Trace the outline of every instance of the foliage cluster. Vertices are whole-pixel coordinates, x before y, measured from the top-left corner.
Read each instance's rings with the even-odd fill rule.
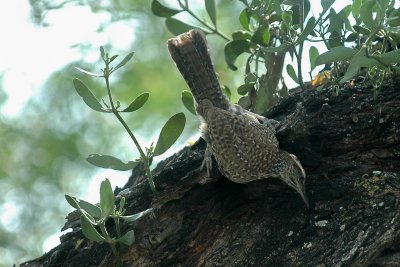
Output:
[[[244,84],[238,87],[238,93],[243,96],[239,101],[242,106],[258,113],[263,113],[281,97],[287,95],[287,88],[282,77],[285,56],[288,54],[296,63],[297,69],[290,63],[286,65],[287,73],[295,82],[304,87],[302,64],[305,41],[321,44],[329,50],[320,55],[316,46],[311,46],[308,52],[312,71],[317,65],[328,64],[331,69],[329,84],[337,84],[346,82],[356,76],[363,68],[367,68],[366,72],[367,80],[372,83],[374,87],[378,87],[388,73],[398,68],[400,57],[398,46],[400,42],[400,11],[395,6],[396,0],[356,0],[339,11],[332,8],[335,0],[321,0],[322,12],[316,16],[310,13],[310,0],[239,0],[245,6],[238,17],[242,29],[233,32],[230,37],[220,32],[217,26],[216,6],[214,0],[208,0],[204,1],[210,22],[200,19],[190,7],[187,0],[177,0],[180,9],[173,9],[157,0],[152,1],[152,10],[155,15],[166,18],[165,22],[168,30],[174,34],[180,34],[194,27],[201,28],[207,34],[216,34],[226,40],[225,51],[225,60],[230,69],[236,70],[235,61],[241,54],[248,54],[244,77]],[[176,15],[185,12],[198,21],[199,25],[193,26],[175,18]]]
[[[118,207],[118,209],[115,203],[115,199],[110,180],[106,179],[101,183],[100,190],[100,204],[97,206],[83,200],[79,200],[68,195],[65,196],[69,204],[81,212],[80,222],[84,236],[90,240],[96,242],[105,242],[109,244],[113,253],[116,257],[118,261],[118,266],[122,266],[122,261],[118,250],[116,246],[119,243],[127,245],[132,245],[135,239],[134,230],[130,230],[121,236],[120,223],[121,219],[127,222],[134,222],[152,211],[152,209],[148,209],[139,213],[132,215],[125,215],[125,197],[121,197]],[[112,238],[106,228],[106,222],[109,218],[113,218],[116,230],[117,238]],[[99,227],[101,234],[95,227],[95,226]]]
[[[145,104],[149,97],[148,91],[137,96],[124,110],[118,110],[121,106],[120,102],[113,99],[113,95],[110,86],[110,75],[117,70],[125,65],[133,56],[133,52],[129,53],[123,60],[114,67],[109,66],[119,55],[114,55],[110,57],[103,47],[100,47],[100,53],[106,68],[102,69],[102,74],[98,74],[76,67],[76,69],[91,76],[104,78],[109,102],[102,100],[103,105],[98,101],[91,91],[81,80],[77,79],[73,80],[76,91],[80,95],[87,106],[98,112],[113,113],[127,132],[138,150],[140,154],[140,159],[126,163],[123,162],[119,159],[108,155],[92,154],[86,159],[92,164],[99,167],[125,171],[133,169],[138,163],[144,163],[149,184],[153,192],[157,192],[154,183],[150,169],[150,165],[154,156],[159,156],[166,152],[175,142],[181,134],[184,128],[186,120],[183,113],[179,113],[171,117],[166,123],[162,129],[155,147],[152,145],[144,150],[120,114],[124,112],[134,112],[138,110]]]

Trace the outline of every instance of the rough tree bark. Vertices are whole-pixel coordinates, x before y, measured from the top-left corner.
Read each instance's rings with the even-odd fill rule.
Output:
[[[133,225],[124,225],[124,231],[133,228],[137,236],[134,245],[122,249],[125,266],[400,266],[400,211],[399,207],[400,185],[400,82],[393,80],[384,85],[376,98],[371,89],[360,86],[341,89],[337,92],[330,90],[317,91],[313,90],[300,91],[281,101],[268,112],[267,117],[279,120],[278,136],[282,148],[297,155],[305,168],[307,175],[307,191],[312,207],[308,211],[296,192],[276,179],[264,179],[244,185],[235,184],[224,178],[216,170],[209,179],[200,169],[205,144],[201,141],[191,147],[187,147],[175,155],[159,164],[154,171],[158,194],[152,194],[140,168],[134,170],[128,187],[120,193],[127,197],[129,213],[138,212],[151,207],[155,208],[154,215],[146,217]],[[113,266],[115,261],[107,244],[93,244],[85,240],[78,246],[78,241],[84,238],[75,220],[76,214],[70,214],[66,227],[72,227],[74,231],[63,236],[61,244],[40,258],[26,263],[21,266]]]

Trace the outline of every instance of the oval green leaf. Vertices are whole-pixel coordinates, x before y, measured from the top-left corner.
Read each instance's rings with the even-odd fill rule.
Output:
[[[337,46],[322,54],[318,56],[315,62],[316,65],[326,64],[334,62],[345,61],[347,61],[351,59],[358,51],[355,49],[347,47],[341,46]]]
[[[107,218],[114,213],[115,201],[114,195],[110,181],[106,178],[105,180],[101,182],[100,189],[100,206],[102,217],[103,218]]]
[[[205,0],[205,7],[208,14],[213,24],[216,25],[216,9],[215,0]]]
[[[251,39],[251,41],[258,44],[262,46],[267,46],[270,40],[270,33],[268,28],[259,28],[253,35]]]
[[[131,215],[127,216],[121,216],[122,219],[128,222],[133,222],[141,218],[149,213],[153,211],[153,208],[149,208],[151,209],[148,209],[144,211]]]
[[[174,9],[164,6],[157,0],[153,0],[151,5],[151,9],[154,15],[161,17],[170,17],[184,10],[178,10]]]
[[[361,19],[367,27],[367,28],[371,29],[375,29],[378,27],[378,23],[375,19],[374,21],[373,7],[378,3],[374,0],[365,0],[367,1],[363,1],[361,5],[359,10],[359,14]]]
[[[363,46],[354,56],[351,60],[351,62],[345,74],[340,81],[340,83],[344,83],[352,78],[357,74],[361,67],[363,67],[371,62],[371,59],[366,57],[367,50],[365,46]]]
[[[250,31],[250,21],[251,15],[248,9],[249,8],[246,8],[242,10],[239,16],[239,21],[242,27],[246,30]]]
[[[132,170],[135,166],[139,164],[137,161],[130,161],[126,163],[123,162],[119,159],[112,156],[107,155],[95,154],[90,154],[88,158],[86,160],[90,163],[98,167],[112,169],[122,171]]]
[[[289,63],[286,67],[286,68],[288,74],[292,79],[293,80],[297,83],[299,84],[298,78],[294,69],[292,65],[290,64]]]
[[[100,54],[103,60],[105,61],[105,51],[103,46],[100,46]]]
[[[85,237],[90,240],[92,241],[99,242],[104,242],[105,240],[105,238],[97,231],[89,220],[83,215],[81,215],[80,220],[82,231]]]
[[[247,83],[243,84],[238,87],[237,91],[239,95],[244,95],[248,93],[254,86],[255,83],[253,82],[249,83]]]
[[[109,61],[110,63],[115,60],[118,56],[119,55],[115,55],[113,56],[109,59]]]
[[[234,63],[238,56],[245,52],[249,51],[250,47],[250,43],[248,41],[244,40],[235,40],[228,42],[225,46],[224,50],[225,60],[229,67],[233,70],[237,70],[237,68],[234,64]]]
[[[86,211],[88,214],[95,218],[101,218],[101,211],[99,207],[88,202],[80,199],[77,199],[78,203],[82,210]]]
[[[135,239],[134,230],[131,230],[129,231],[122,236],[121,238],[117,239],[117,241],[122,243],[128,246],[132,245],[134,243]]]
[[[170,148],[180,136],[185,126],[186,119],[184,114],[182,113],[178,113],[171,117],[166,123],[163,127],[160,133],[160,135],[154,150],[154,156],[158,156],[162,154]]]
[[[319,55],[319,51],[318,50],[315,46],[311,46],[309,50],[309,54],[311,70],[313,70],[316,66],[316,60]]]
[[[245,96],[241,97],[238,101],[238,103],[242,108],[246,109],[249,109],[251,106],[251,101],[249,96]]]
[[[181,99],[182,101],[187,110],[193,114],[196,115],[196,113],[194,103],[194,99],[192,93],[190,91],[184,90],[183,92],[182,90]]]
[[[231,94],[232,96],[230,88],[226,85],[223,85],[221,88],[222,91],[225,96],[227,96],[228,99],[231,100]]]
[[[141,108],[147,101],[149,97],[149,93],[147,92],[145,92],[135,98],[128,107],[123,110],[122,112],[132,112],[137,110]]]
[[[74,208],[78,210],[80,210],[80,207],[78,203],[76,198],[68,195],[66,194],[65,193],[65,198],[70,205]]]
[[[126,56],[125,57],[116,67],[114,67],[113,71],[115,71],[120,68],[122,67],[133,57],[134,53],[135,52],[132,52],[130,53]]]
[[[172,18],[167,18],[165,21],[167,29],[172,33],[172,34],[177,35],[184,33],[196,27],[185,23],[179,20]]]
[[[240,30],[238,31],[236,31],[232,33],[232,39],[235,40],[250,40],[252,37],[252,35],[248,32]]]
[[[362,2],[362,0],[353,0],[352,6],[351,7],[351,11],[354,18],[357,18],[359,15],[360,9]]]
[[[300,44],[300,43],[304,42],[304,40],[308,37],[315,27],[316,20],[315,17],[311,17],[308,21],[305,28],[296,41],[296,44]]]
[[[83,82],[76,78],[73,80],[74,87],[77,92],[82,98],[87,106],[88,106],[94,110],[102,112],[106,112],[107,111],[103,110],[102,106],[96,98],[89,89]]]

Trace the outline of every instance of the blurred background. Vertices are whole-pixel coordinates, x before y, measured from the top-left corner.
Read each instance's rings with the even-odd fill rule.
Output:
[[[72,67],[78,66],[97,73],[101,67],[99,48],[102,44],[112,54],[119,54],[121,59],[131,51],[136,51],[133,60],[113,75],[111,86],[118,100],[124,105],[129,104],[139,93],[150,92],[150,99],[142,109],[125,117],[129,125],[141,142],[147,145],[156,140],[160,130],[169,117],[178,112],[186,112],[187,123],[184,133],[166,157],[196,138],[198,119],[186,111],[180,100],[181,91],[187,88],[166,50],[166,40],[172,36],[166,29],[163,19],[151,14],[151,0],[120,1],[114,0],[95,1],[75,0],[56,1],[52,0],[15,0],[0,2],[0,33],[1,37],[0,48],[0,266],[10,266],[39,256],[56,245],[66,216],[71,209],[64,199],[65,193],[94,202],[98,201],[99,184],[105,177],[109,178],[113,186],[123,186],[131,172],[122,172],[103,170],[89,164],[85,159],[91,153],[96,153],[112,155],[127,161],[138,158],[138,154],[116,119],[110,114],[98,113],[88,108],[74,90],[71,79],[78,77],[88,85],[99,99],[106,95],[103,80],[83,75]],[[225,41],[217,36],[208,36],[211,52],[222,83],[234,89],[243,82],[243,70],[229,71],[223,60],[223,48]],[[221,31],[228,35],[239,26],[237,19],[232,19],[231,14],[237,14],[244,7],[240,1],[222,0],[217,2],[218,23]],[[189,1],[199,16],[208,19],[203,1]],[[181,14],[188,23],[192,20]],[[173,7],[176,1],[167,1]]]

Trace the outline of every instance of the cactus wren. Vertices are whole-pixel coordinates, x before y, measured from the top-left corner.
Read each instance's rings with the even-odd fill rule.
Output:
[[[185,79],[195,99],[196,111],[201,121],[201,128],[202,136],[207,143],[204,164],[209,172],[211,165],[211,154],[215,158],[221,173],[230,180],[237,183],[247,183],[254,180],[272,177],[279,178],[298,192],[308,207],[308,202],[305,192],[305,173],[298,159],[293,155],[279,148],[279,143],[275,135],[275,129],[267,119],[244,109],[238,105],[233,105],[223,94],[209,54],[205,37],[202,31],[195,29],[168,40],[168,49],[179,70]]]

